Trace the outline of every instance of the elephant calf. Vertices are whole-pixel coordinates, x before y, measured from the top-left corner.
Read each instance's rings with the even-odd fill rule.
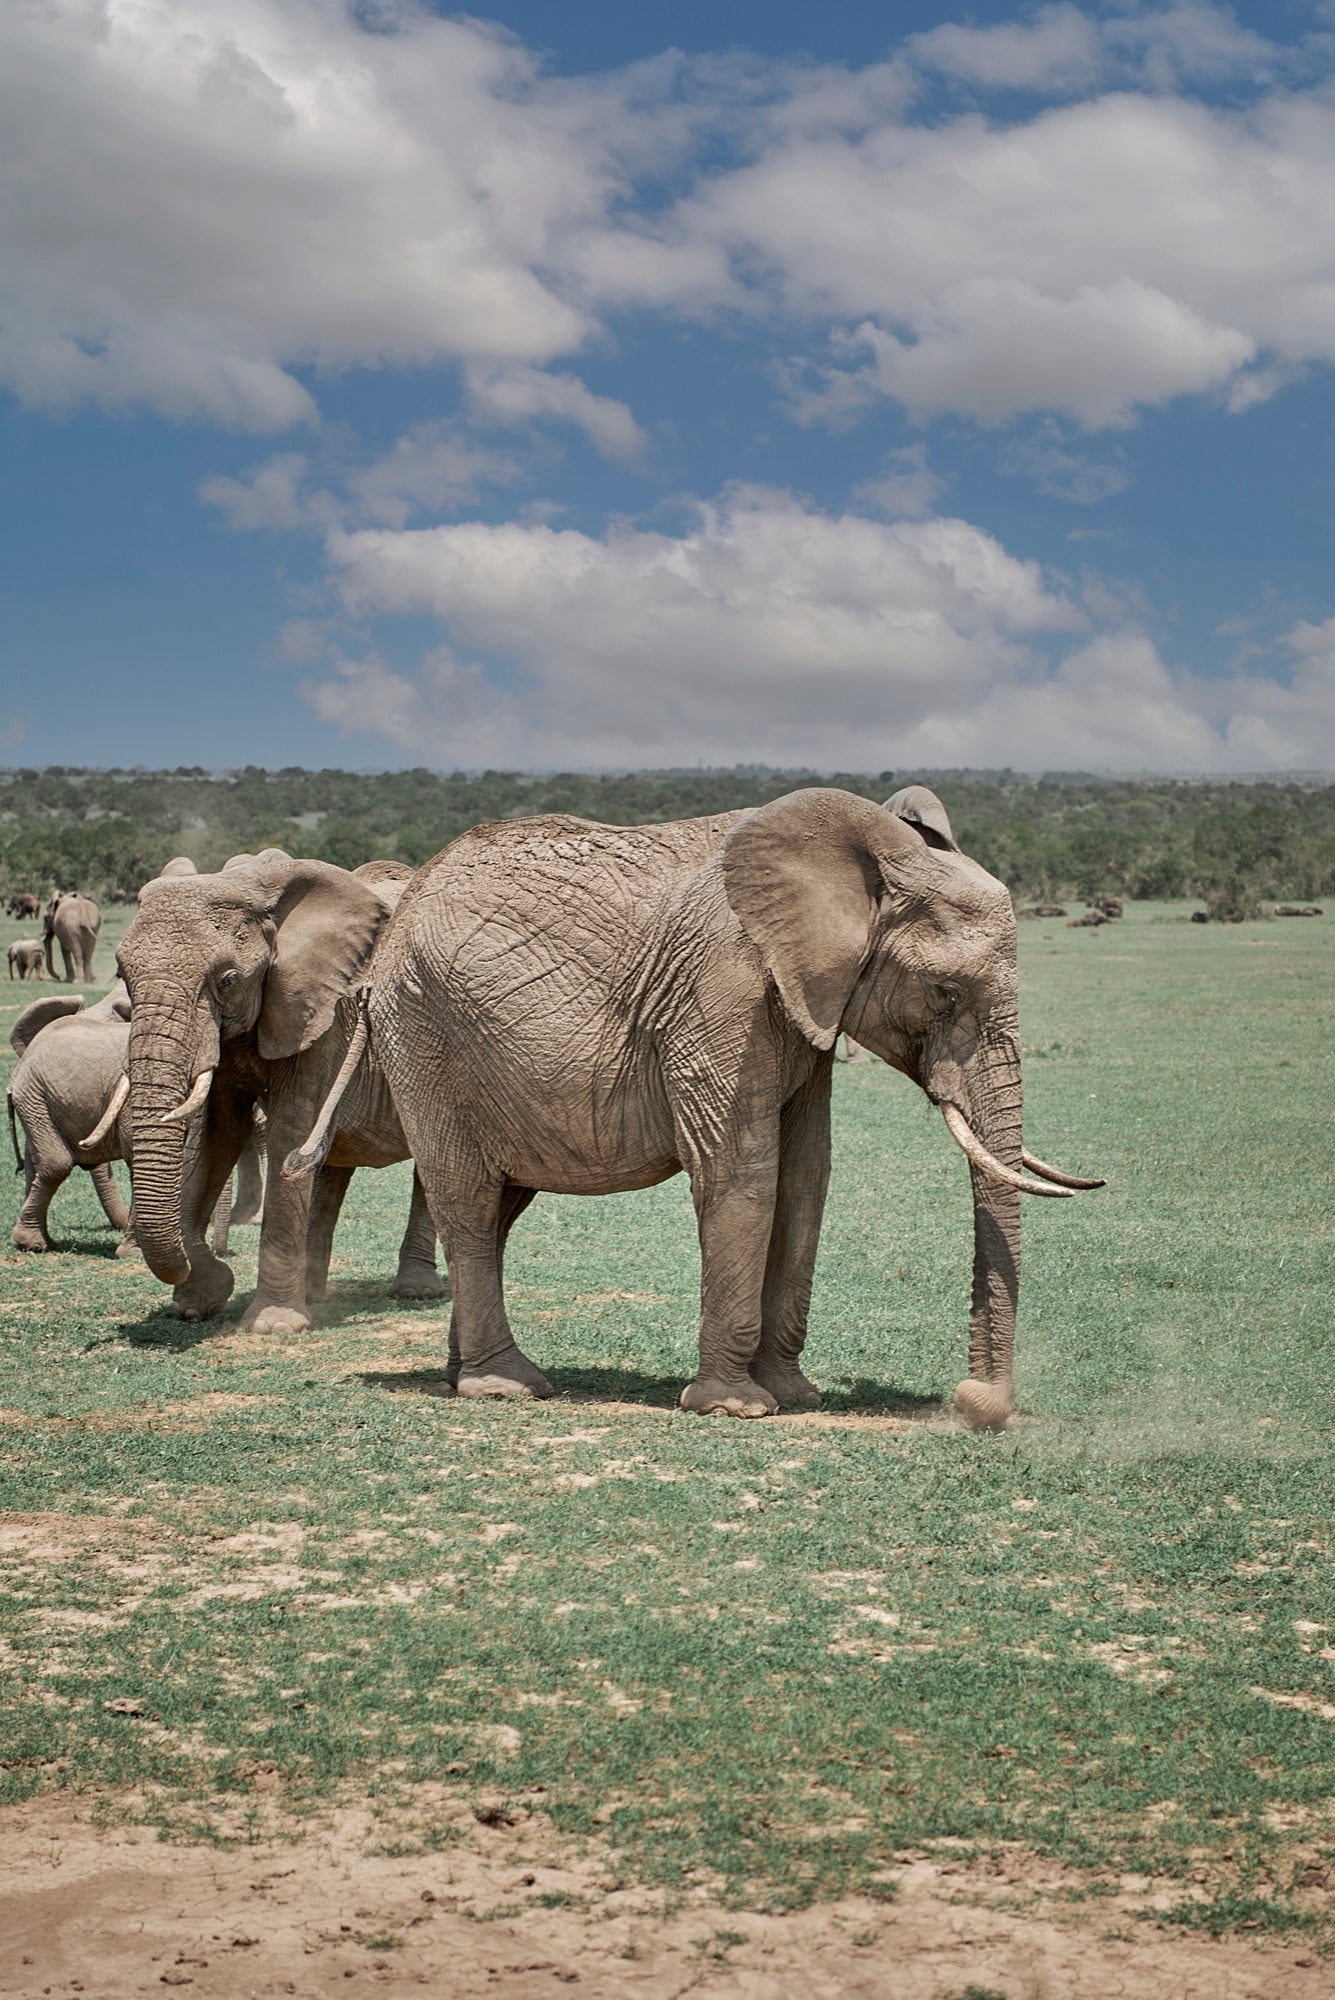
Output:
[[[129,1232],[130,1218],[111,1171],[110,1161],[128,1158],[128,1133],[118,1116],[103,1118],[122,1080],[129,1047],[128,998],[119,984],[97,1005],[86,1009],[80,996],[60,996],[34,1002],[20,1013],[9,1038],[20,1059],[7,1088],[7,1106],[16,1159],[25,1176],[25,1199],[11,1234],[17,1248],[41,1252],[52,1248],[46,1225],[51,1198],[77,1166],[88,1171],[109,1224],[118,1231]],[[20,1151],[15,1115],[23,1125],[25,1144]],[[102,1125],[93,1146],[82,1143]],[[135,1246],[129,1240],[120,1247],[132,1253]]]
[[[14,940],[9,946],[7,954],[10,980],[17,976],[22,981],[31,976],[40,981],[45,978],[43,946],[41,940]]]

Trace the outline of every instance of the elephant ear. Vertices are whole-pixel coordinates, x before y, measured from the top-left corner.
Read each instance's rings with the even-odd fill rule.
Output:
[[[131,1016],[131,1002],[129,993],[124,981],[118,978],[101,1000],[86,1010],[87,1018],[108,1021],[128,1021]]]
[[[258,1024],[258,1051],[267,1061],[290,1057],[310,1046],[331,1027],[338,1002],[358,986],[389,910],[373,888],[339,867],[312,860],[293,861],[276,849],[255,857],[256,872],[270,879],[283,876],[270,908],[277,934],[273,961],[268,974]]]
[[[902,789],[885,802],[885,809],[915,828],[928,845],[960,853],[946,809],[936,794],[925,786],[914,785]]]
[[[84,1008],[83,996],[50,996],[33,1002],[21,1010],[10,1031],[10,1043],[20,1057],[38,1033],[53,1021],[81,1012]]]
[[[917,841],[896,817],[869,801],[836,789],[816,788],[795,792],[745,815],[728,834],[721,854],[726,899],[762,958],[790,1018],[812,1045],[825,1051],[834,1045],[842,1015],[871,949],[882,888]]]

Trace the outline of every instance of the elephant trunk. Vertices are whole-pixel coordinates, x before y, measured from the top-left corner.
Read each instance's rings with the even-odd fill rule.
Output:
[[[187,1281],[191,1270],[182,1228],[182,1197],[185,1132],[180,1122],[162,1122],[186,1100],[195,1081],[200,1042],[192,998],[183,992],[143,1002],[136,996],[131,1022],[129,1065],[136,1235],[151,1271],[162,1281],[179,1287]]]
[[[1027,1192],[1058,1193],[1057,1188],[1029,1184],[1023,1177],[1022,1088],[1017,1027],[995,1024],[956,1075],[950,1099],[967,1118],[967,1129],[980,1144],[970,1159],[974,1222],[974,1252],[969,1345],[969,1378],[956,1387],[955,1407],[973,1429],[1002,1429],[1014,1411],[1014,1343],[1021,1261],[1020,1193]]]

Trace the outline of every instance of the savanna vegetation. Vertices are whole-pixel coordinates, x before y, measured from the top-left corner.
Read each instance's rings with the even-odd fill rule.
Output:
[[[1335,924],[1190,926],[1187,906],[1139,905],[1099,932],[1033,922],[1021,930],[1027,1141],[1041,1154],[1109,1176],[1104,1192],[1028,1214],[1019,1346],[1020,1427],[998,1438],[962,1432],[940,1406],[962,1369],[970,1249],[968,1172],[921,1094],[880,1065],[835,1071],[835,1164],[807,1352],[827,1410],[754,1424],[683,1417],[674,1396],[693,1368],[697,1259],[686,1183],[599,1201],[541,1197],[516,1228],[507,1262],[516,1332],[561,1392],[551,1405],[462,1405],[440,1397],[448,1307],[398,1307],[384,1296],[406,1200],[405,1167],[358,1175],[344,1216],[328,1303],[309,1335],[257,1340],[235,1323],[253,1279],[254,1232],[239,1232],[237,1298],[221,1320],[187,1326],[145,1269],[115,1262],[89,1188],[68,1185],[52,1212],[57,1255],[0,1257],[0,1800],[72,1787],[180,1833],[243,1839],[281,1808],[297,1818],[352,1790],[379,1803],[395,1836],[449,1847],[454,1821],[425,1807],[395,1819],[428,1779],[486,1814],[542,1809],[569,1836],[610,1842],[627,1877],[678,1888],[706,1875],[738,1902],[782,1908],[852,1886],[890,1896],[895,1859],[940,1842],[1061,1861],[1067,1896],[1125,1906],[1206,1932],[1258,1927],[1308,1953],[1329,1949],[1335,1868],[1335,1322],[1329,1143]],[[1050,788],[1075,822],[1094,788]],[[1145,811],[1164,818],[1174,793],[1157,788]]]
[[[877,799],[919,778],[942,795],[962,844],[1024,899],[1113,895],[1146,899],[1192,897],[1221,914],[1254,914],[1266,900],[1335,896],[1335,785],[1107,780],[1057,773],[1037,780],[1009,773],[893,772],[825,775],[761,768],[640,772],[620,776],[433,773],[424,769],[371,775],[334,771],[87,771],[54,768],[0,772],[0,890],[78,886],[97,894],[134,892],[174,854],[189,854],[203,870],[217,868],[233,853],[272,845],[351,867],[379,855],[419,864],[477,821],[561,810],[619,825],[658,821],[760,804],[802,783],[829,782]]]

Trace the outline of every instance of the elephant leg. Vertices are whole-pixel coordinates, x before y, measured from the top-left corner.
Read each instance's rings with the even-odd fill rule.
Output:
[[[316,1173],[311,1194],[306,1239],[305,1268],[305,1297],[307,1305],[322,1302],[326,1295],[333,1242],[338,1219],[355,1170],[324,1165]]]
[[[260,1236],[257,1289],[241,1320],[246,1329],[261,1333],[297,1333],[310,1329],[306,1289],[308,1235],[313,1189],[312,1177],[290,1178],[277,1171],[269,1177]],[[280,1161],[303,1141],[309,1127],[311,1108],[304,1095],[296,1091],[292,1106],[270,1102],[269,1142],[271,1158]],[[327,1232],[332,1242],[332,1219]]]
[[[766,1265],[778,1188],[778,1134],[757,1130],[747,1135],[743,1148],[724,1159],[703,1163],[691,1173],[702,1255],[702,1279],[698,1374],[680,1395],[681,1408],[700,1414],[717,1413],[755,1418],[776,1413],[779,1400],[750,1372],[761,1342]]]
[[[116,1183],[110,1164],[102,1163],[88,1169],[98,1200],[109,1223],[116,1231],[123,1234],[129,1226],[129,1214]]]
[[[779,1174],[773,1228],[769,1243],[762,1301],[762,1333],[750,1374],[786,1409],[808,1409],[820,1406],[820,1392],[801,1370],[800,1359],[805,1343],[813,1277],[830,1169],[830,1068],[824,1064],[805,1089],[786,1105],[781,1116]]]
[[[25,1154],[25,1198],[19,1215],[11,1232],[11,1239],[18,1249],[40,1253],[53,1249],[47,1229],[47,1217],[51,1199],[73,1170],[73,1160],[66,1156],[43,1161],[39,1167],[30,1145]]]
[[[261,1219],[264,1194],[264,1172],[260,1151],[252,1136],[242,1152],[236,1166],[236,1183],[232,1217],[233,1226],[253,1224]]]
[[[449,1378],[461,1397],[546,1397],[554,1393],[548,1380],[515,1343],[505,1310],[502,1276],[504,1245],[514,1221],[533,1198],[533,1190],[512,1186],[489,1174],[479,1158],[451,1174],[449,1185],[434,1162],[419,1168],[433,1224],[446,1250],[454,1303],[451,1319]]]
[[[396,1277],[390,1291],[392,1297],[412,1299],[444,1299],[450,1296],[449,1284],[439,1275],[436,1265],[436,1236],[420,1177],[414,1169],[412,1192],[407,1227],[400,1247]]]
[[[232,1181],[229,1175],[214,1207],[212,1217],[212,1248],[215,1256],[221,1258],[227,1253],[233,1210],[233,1196]]]

